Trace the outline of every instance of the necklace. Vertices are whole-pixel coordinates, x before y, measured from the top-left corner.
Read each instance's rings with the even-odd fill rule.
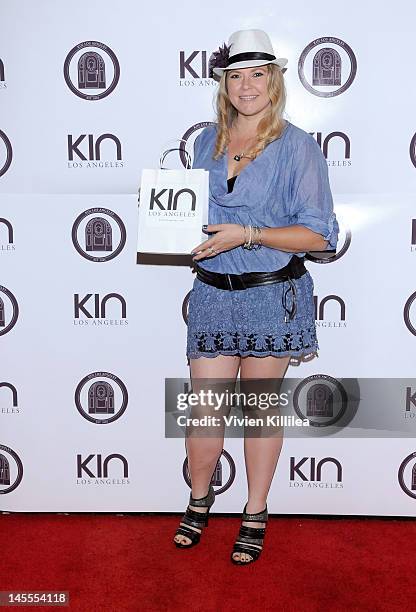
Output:
[[[239,162],[242,158],[246,158],[253,159],[253,155],[246,154],[245,152],[241,152],[240,154],[236,154],[233,158],[235,161]],[[248,141],[249,142],[253,140],[253,137],[251,137]],[[247,140],[246,142],[246,146],[247,146]]]
[[[247,155],[246,153],[242,152],[241,153],[237,153],[237,155],[234,155],[234,157],[235,161],[239,161],[245,157],[249,159],[253,159],[253,155]],[[252,137],[247,140],[246,138],[245,144],[246,148],[250,142],[251,141],[255,139],[255,136],[250,136]]]
[[[245,153],[241,153],[236,155],[235,155],[233,159],[238,162],[243,158],[245,157],[251,159],[252,157],[252,155],[246,155]]]

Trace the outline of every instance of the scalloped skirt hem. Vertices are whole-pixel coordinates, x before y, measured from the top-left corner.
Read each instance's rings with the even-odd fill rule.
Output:
[[[299,365],[303,362],[308,362],[315,358],[319,357],[318,350],[319,346],[315,348],[283,351],[279,352],[273,351],[264,351],[260,352],[252,350],[244,351],[237,349],[228,351],[226,350],[220,350],[212,352],[191,352],[187,354],[188,366],[190,359],[197,359],[203,357],[214,358],[220,355],[245,357],[252,356],[260,358],[271,356],[278,357],[285,357],[290,356],[290,365]]]

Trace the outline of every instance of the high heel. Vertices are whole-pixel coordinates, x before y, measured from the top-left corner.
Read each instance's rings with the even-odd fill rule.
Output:
[[[215,500],[215,491],[210,483],[208,494],[203,498],[196,499],[192,497],[192,493],[190,493],[189,503],[181,522],[180,526],[177,530],[175,535],[182,535],[190,539],[191,543],[187,544],[180,542],[174,541],[175,545],[180,548],[190,548],[199,543],[201,534],[190,527],[194,527],[201,530],[208,525],[209,511]],[[189,507],[191,506],[208,508],[207,512],[198,512]]]
[[[265,533],[265,527],[261,528],[255,528],[241,525],[238,537],[234,545],[230,560],[235,564],[240,565],[247,565],[257,560],[262,552],[263,544]],[[255,514],[250,514],[246,513],[247,503],[243,509],[242,522],[254,522],[267,523],[268,519],[268,514],[267,503],[264,510]],[[247,561],[238,560],[233,558],[233,554],[240,553],[249,554],[252,558]]]

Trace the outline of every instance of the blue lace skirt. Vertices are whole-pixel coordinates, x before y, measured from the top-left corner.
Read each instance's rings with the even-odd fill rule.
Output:
[[[267,285],[234,291],[223,290],[206,284],[195,277],[188,305],[187,345],[186,352],[188,359],[202,357],[215,357],[220,354],[225,355],[258,356],[291,356],[291,363],[295,364],[313,358],[319,348],[316,335],[314,302],[313,297],[313,279],[307,271],[301,278],[293,280],[296,293],[296,314],[291,320],[287,320],[287,310],[292,307],[293,294],[289,290],[289,282]]]

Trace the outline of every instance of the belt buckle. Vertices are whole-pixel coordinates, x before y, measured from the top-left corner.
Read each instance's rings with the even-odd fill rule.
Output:
[[[233,288],[231,280],[230,274],[226,273],[227,281],[229,286],[229,290],[233,291]]]

